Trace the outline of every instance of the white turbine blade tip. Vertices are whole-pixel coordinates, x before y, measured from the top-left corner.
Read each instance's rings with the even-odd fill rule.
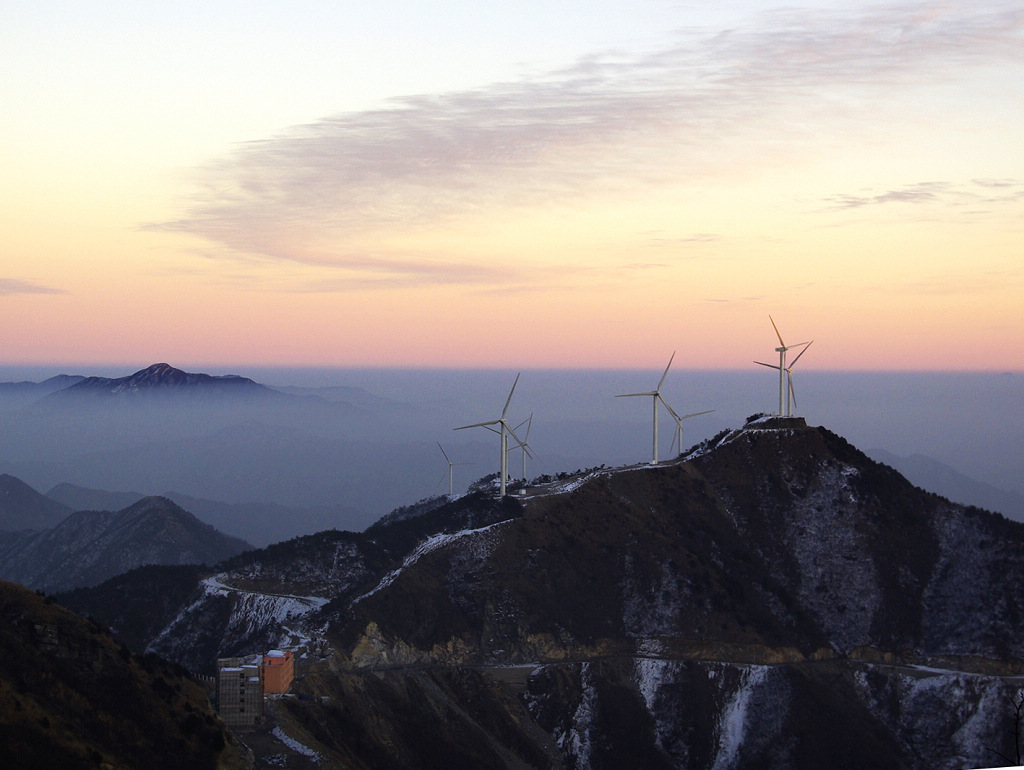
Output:
[[[502,418],[504,418],[508,409],[515,389],[519,379],[522,373],[518,373],[516,377],[507,399],[506,403],[502,412]]]

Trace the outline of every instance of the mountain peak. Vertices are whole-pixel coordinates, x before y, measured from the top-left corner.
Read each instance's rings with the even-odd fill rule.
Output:
[[[101,398],[120,397],[136,398],[171,395],[176,396],[243,396],[248,398],[266,396],[281,396],[277,392],[250,379],[237,375],[216,376],[203,373],[190,373],[162,362],[153,364],[130,375],[118,378],[111,378],[94,376],[85,378],[65,389],[52,394],[49,400],[83,397]]]

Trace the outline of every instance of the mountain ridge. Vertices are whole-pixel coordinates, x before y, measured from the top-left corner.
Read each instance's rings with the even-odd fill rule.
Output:
[[[252,547],[244,541],[224,535],[164,497],[147,497],[119,511],[80,511],[72,513],[51,529],[42,530],[8,544],[0,556],[0,576],[31,588],[49,591],[56,591],[97,584],[133,568],[149,564],[213,564]]]
[[[484,486],[465,496],[423,502],[360,533],[326,532],[241,555],[178,587],[181,603],[161,610],[168,623],[137,638],[153,651],[193,668],[208,667],[215,657],[325,634],[335,653],[296,686],[311,701],[291,700],[284,708],[316,738],[315,749],[357,767],[374,767],[381,756],[401,756],[395,766],[414,768],[427,753],[448,756],[452,767],[510,767],[616,768],[638,756],[650,767],[807,767],[842,758],[838,766],[945,767],[982,766],[988,747],[1008,754],[1004,704],[1024,683],[1024,526],[999,515],[961,506],[921,490],[825,428],[808,427],[802,420],[768,419],[727,430],[668,463],[590,470],[499,500]],[[126,633],[144,618],[104,603],[104,586],[75,593],[96,617]],[[117,591],[159,592],[163,574],[152,569],[120,583]],[[487,727],[471,726],[458,714],[486,714]]]

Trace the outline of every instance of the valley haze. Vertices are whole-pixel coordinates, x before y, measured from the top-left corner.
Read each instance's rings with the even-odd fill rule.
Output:
[[[59,408],[9,383],[40,382],[60,374],[123,378],[144,367],[0,367],[0,426],[5,439],[0,449],[0,469],[45,492],[59,485],[146,495],[169,495],[197,516],[217,508],[217,528],[258,545],[329,528],[362,530],[392,509],[447,492],[447,464],[437,444],[456,462],[454,492],[498,469],[498,439],[482,429],[454,432],[454,427],[497,418],[518,371],[474,369],[356,369],[178,366],[183,371],[246,377],[268,387],[272,398],[195,400],[186,403],[92,404]],[[1024,520],[1024,413],[1024,378],[1018,373],[910,372],[841,372],[806,369],[796,378],[797,414],[838,433],[905,473],[911,481],[964,503],[993,508],[1016,520]],[[651,409],[648,399],[615,399],[617,394],[654,388],[665,364],[655,361],[649,369],[595,370],[524,369],[508,410],[512,426],[533,416],[527,477],[648,462],[651,454]],[[679,414],[716,410],[684,422],[684,449],[739,424],[753,413],[777,410],[777,378],[768,370],[688,370],[679,355],[661,390]],[[933,489],[899,461],[919,455],[968,479],[953,491]],[[669,415],[660,410],[659,457],[668,459],[674,428]],[[522,475],[518,450],[510,455],[510,475]]]

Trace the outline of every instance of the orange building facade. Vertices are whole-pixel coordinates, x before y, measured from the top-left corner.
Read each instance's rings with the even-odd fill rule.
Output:
[[[261,667],[264,694],[282,694],[287,692],[294,678],[294,657],[291,651],[270,650],[262,659]]]

